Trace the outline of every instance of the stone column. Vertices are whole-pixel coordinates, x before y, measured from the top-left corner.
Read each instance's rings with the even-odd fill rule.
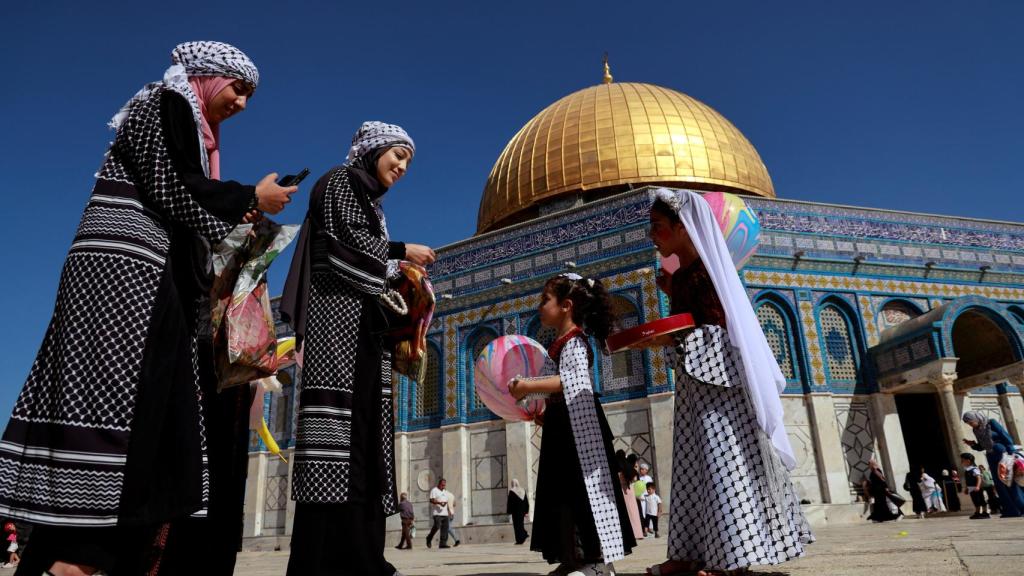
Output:
[[[1004,418],[1008,428],[1016,443],[1021,444],[1024,440],[1024,398],[1019,391],[1024,389],[1024,374],[1014,376],[1007,381],[1007,384],[1017,387],[1018,392],[1008,392],[999,396],[1001,406],[1003,410]]]
[[[265,505],[267,477],[267,452],[262,452],[248,454],[248,461],[247,480],[245,491],[244,536],[261,536]]]
[[[410,458],[410,450],[408,433],[402,432],[395,432],[395,445],[396,487],[399,494],[404,492],[409,494],[410,488],[409,466]]]
[[[291,447],[284,451],[284,453],[288,461],[288,472],[287,476],[288,484],[288,490],[286,494],[287,501],[286,506],[285,535],[291,535],[294,522],[296,503],[291,497],[292,486],[295,458],[295,448]]]
[[[526,492],[530,502],[534,502],[535,489],[531,472],[535,456],[532,449],[531,438],[533,430],[533,422],[506,422],[505,426],[506,450],[506,461],[508,485],[511,489],[511,479],[517,479],[522,487]],[[531,516],[535,507],[531,506]]]
[[[930,382],[938,389],[940,404],[944,421],[943,432],[946,436],[948,446],[947,453],[952,469],[960,469],[960,460],[959,455],[963,448],[962,440],[963,436],[961,428],[961,414],[953,386],[956,376],[943,374],[940,378],[935,379]]]
[[[654,453],[653,464],[658,495],[662,498],[662,510],[668,510],[670,505],[669,501],[672,493],[673,437],[674,419],[674,404],[675,396],[673,392],[666,392],[649,396],[649,419]]]
[[[1014,438],[1015,442],[1019,443],[1021,437],[1019,428],[1011,405],[1010,396],[1003,386],[1000,386],[1000,391],[998,395],[998,402],[1001,410],[1001,414],[1006,427],[1012,438]]]
[[[443,467],[444,474],[447,484],[447,489],[456,497],[456,524],[463,527],[471,518],[470,505],[471,501],[470,456],[469,450],[470,436],[467,427],[463,424],[458,424],[442,429]]]
[[[815,448],[817,470],[823,502],[833,504],[847,504],[852,502],[849,486],[849,482],[839,428],[835,412],[833,393],[811,393],[806,395],[811,425],[810,429]]]
[[[909,463],[894,395],[885,393],[872,393],[868,404],[871,417],[872,427],[879,450],[879,460],[886,474],[891,489],[895,491],[902,488],[902,480],[909,471]]]

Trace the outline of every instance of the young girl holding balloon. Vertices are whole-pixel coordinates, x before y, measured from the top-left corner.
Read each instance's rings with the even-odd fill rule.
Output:
[[[558,367],[557,375],[534,378],[514,378],[509,383],[509,391],[518,400],[532,393],[550,393],[543,417],[543,432],[537,482],[531,550],[541,552],[548,563],[561,563],[551,574],[575,576],[613,575],[611,562],[623,558],[636,545],[621,489],[617,489],[617,466],[612,445],[612,435],[588,372],[594,356],[587,337],[593,337],[602,348],[614,321],[608,295],[600,281],[567,272],[551,279],[545,285],[538,310],[541,323],[556,330],[557,336],[549,349],[549,355]]]
[[[694,192],[658,189],[650,213],[652,241],[663,258],[678,257],[678,269],[661,277],[658,284],[670,297],[672,314],[691,313],[697,327],[657,339],[652,345],[671,347],[676,378],[672,481],[669,524],[668,561],[650,568],[647,573],[657,576],[697,572],[701,575],[743,573],[751,566],[777,564],[803,555],[805,544],[814,541],[787,472],[797,464],[784,427],[780,394],[786,383],[736,270],[753,250],[754,243],[739,242],[731,250],[707,199]],[[740,215],[756,226],[756,218],[734,197]],[[711,198],[721,203],[721,196]]]

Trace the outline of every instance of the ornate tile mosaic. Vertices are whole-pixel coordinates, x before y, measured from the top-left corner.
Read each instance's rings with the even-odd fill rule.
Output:
[[[937,296],[947,298],[957,298],[970,295],[978,295],[997,300],[1024,301],[1024,289],[1017,287],[996,286],[972,284],[952,284],[932,282],[926,280],[916,281],[854,276],[832,276],[791,272],[769,271],[744,269],[741,276],[748,285],[785,288],[807,288],[831,290],[858,291],[922,297]]]
[[[874,438],[871,428],[869,410],[866,402],[863,398],[855,397],[851,398],[835,397],[834,404],[838,427],[841,432],[841,443],[845,458],[850,486],[851,494],[861,494],[860,484],[868,470],[868,462],[874,454]]]
[[[807,348],[807,357],[811,371],[811,382],[813,386],[821,387],[826,385],[826,379],[822,357],[822,349],[819,341],[813,303],[806,301],[800,301],[799,310],[800,322]]]

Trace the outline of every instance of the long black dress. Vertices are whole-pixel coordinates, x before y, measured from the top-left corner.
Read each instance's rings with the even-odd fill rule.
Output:
[[[524,525],[525,521],[525,517],[529,512],[529,503],[528,496],[524,493],[521,498],[514,492],[510,490],[507,499],[507,513],[511,516],[514,529],[515,539],[516,544],[523,544],[529,536]]]
[[[380,336],[387,326],[378,298],[387,289],[386,260],[404,258],[405,244],[388,241],[386,231],[371,202],[387,191],[369,171],[376,159],[363,156],[351,165],[333,168],[316,183],[310,197],[310,204],[281,302],[282,317],[292,325],[302,342],[304,358],[292,488],[296,509],[287,574],[292,575],[332,575],[391,576],[397,571],[384,557],[385,519],[397,511],[394,459],[393,414],[390,354]]]
[[[218,395],[209,325],[209,291],[211,283],[208,242],[184,225],[174,224],[171,229],[171,240],[145,339],[118,509],[117,526],[88,528],[38,524],[16,574],[38,575],[56,560],[92,565],[112,574],[139,574],[159,560],[162,574],[187,574],[195,571],[194,557],[204,558],[204,573],[231,575],[241,540],[247,458],[249,388],[241,385]],[[159,123],[168,158],[188,194],[201,208],[224,222],[241,222],[255,189],[232,181],[219,182],[205,177],[201,162],[197,132],[189,103],[176,92],[164,91],[159,95]]]
[[[904,489],[911,495],[913,511],[917,514],[921,514],[927,512],[928,508],[923,498],[920,488],[918,484],[921,479],[921,473],[918,468],[917,472],[914,471],[908,472],[905,478]]]
[[[871,511],[868,519],[877,522],[882,522],[895,520],[902,515],[900,512],[894,514],[890,509],[888,505],[889,501],[889,489],[886,480],[878,473],[873,470],[868,472],[868,489],[873,501]]]
[[[557,340],[550,354],[558,363],[563,392],[547,400],[544,414],[542,442],[539,460],[531,550],[540,552],[549,563],[598,564],[613,562],[629,554],[636,545],[625,504],[624,495],[618,484],[618,468],[612,443],[613,437],[597,393],[592,390],[588,368],[589,349],[581,333],[569,338],[562,348]],[[596,412],[595,418],[579,418],[579,412]],[[595,466],[584,471],[583,458]],[[581,420],[574,427],[573,417]],[[577,428],[583,437],[576,437]],[[608,482],[594,482],[600,478]]]

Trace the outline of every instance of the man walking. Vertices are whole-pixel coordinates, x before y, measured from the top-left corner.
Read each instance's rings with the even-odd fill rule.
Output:
[[[430,549],[433,536],[440,530],[441,534],[439,548],[449,548],[448,543],[449,521],[448,494],[445,489],[446,485],[445,479],[441,478],[435,488],[431,490],[429,501],[431,505],[432,519],[433,520],[432,527],[426,539],[426,545]]]
[[[414,510],[412,504],[408,499],[407,494],[403,492],[400,495],[400,502],[398,506],[401,522],[402,529],[400,542],[396,548],[399,549],[412,549],[412,541],[411,532],[415,518]]]

